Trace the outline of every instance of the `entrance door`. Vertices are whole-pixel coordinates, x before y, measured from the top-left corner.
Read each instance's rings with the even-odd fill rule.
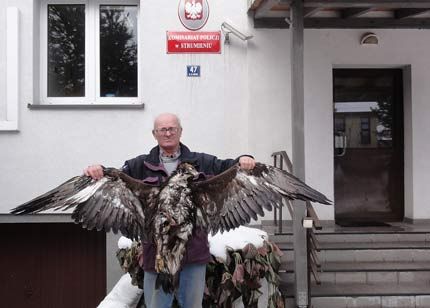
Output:
[[[333,69],[334,99],[334,138],[335,220],[337,224],[357,226],[376,225],[394,221],[401,221],[404,216],[403,127],[403,96],[402,69]]]

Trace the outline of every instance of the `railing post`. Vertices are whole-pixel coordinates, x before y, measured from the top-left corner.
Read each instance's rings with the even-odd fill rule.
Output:
[[[274,224],[276,227],[277,223],[277,208],[275,207],[273,212],[274,218]],[[278,155],[276,153],[274,156],[273,154],[274,159],[274,163],[273,166],[277,167],[277,159]],[[282,161],[282,156],[281,159]]]
[[[303,226],[302,222],[306,215],[306,205],[304,201],[294,201],[293,204],[294,208],[293,231],[294,253],[295,288],[295,298],[297,307],[303,308],[308,307],[309,301],[309,285],[308,264],[307,241],[307,230]]]
[[[294,262],[295,284],[295,291],[296,307],[302,308],[311,307],[311,294],[310,290],[311,272],[317,284],[322,284],[318,274],[318,270],[321,266],[316,252],[319,251],[319,245],[313,230],[322,230],[322,225],[312,205],[309,201],[305,202],[297,201],[293,203],[288,200],[287,205],[293,221],[293,239],[295,259]],[[293,166],[285,150],[272,153],[274,160],[274,166],[283,169],[285,163],[287,172],[293,173]],[[279,234],[282,234],[282,207],[280,208],[279,229]],[[305,228],[303,223],[304,219],[312,221],[312,228]],[[303,171],[298,173],[304,178]],[[277,156],[280,156],[279,165]],[[275,217],[275,225],[276,223],[276,215]]]

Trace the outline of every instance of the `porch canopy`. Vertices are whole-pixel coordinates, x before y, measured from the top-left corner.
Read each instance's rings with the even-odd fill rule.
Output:
[[[399,0],[369,0],[365,1],[349,0],[303,0],[303,6],[304,28],[324,28],[351,29],[356,28],[415,29],[426,29],[430,28],[430,1],[426,0],[407,1]],[[254,13],[254,28],[288,28],[289,24],[285,19],[289,19],[293,0],[249,0],[249,11]]]

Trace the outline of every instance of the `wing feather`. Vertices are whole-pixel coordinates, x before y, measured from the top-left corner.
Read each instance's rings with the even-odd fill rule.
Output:
[[[244,209],[242,206],[242,205],[239,201],[236,208],[240,216],[244,219],[245,223],[245,224],[250,222],[251,221],[251,217],[249,215]]]
[[[237,212],[236,208],[231,208],[229,215],[229,216],[233,218],[234,224],[234,226],[239,225],[241,225],[245,223],[243,222],[242,224],[242,219],[241,221],[240,217]]]
[[[253,220],[257,220],[258,218],[257,214],[249,204],[248,206],[248,203],[244,200],[246,199],[242,199],[241,203],[243,206],[244,210],[246,210],[248,214],[252,217]]]
[[[117,225],[116,222],[119,221],[118,215],[121,213],[119,208],[116,208],[114,207],[110,218],[108,219],[107,226],[109,226],[112,230],[113,233],[117,234],[119,230]]]
[[[229,231],[230,229],[234,229],[234,225],[232,216],[225,214],[227,215],[223,216],[224,220],[225,220],[227,229],[225,230]]]
[[[212,232],[219,229],[222,231],[231,229],[250,222],[251,218],[255,220],[260,216],[264,216],[264,210],[271,210],[275,207],[282,206],[282,198],[293,200],[297,199],[325,204],[331,204],[327,197],[307,185],[302,181],[286,171],[267,165],[257,162],[255,168],[248,171],[240,169],[238,165],[232,167],[220,174],[205,181],[195,182],[191,185],[196,205],[201,208],[206,213],[209,220],[208,225]]]
[[[118,170],[113,168],[107,168],[104,170],[105,176],[97,181],[83,175],[74,177],[59,186],[40,196],[15,208],[10,212],[13,214],[33,214],[48,210],[62,210],[73,209],[72,218],[83,227],[90,230],[93,229],[117,232],[120,231],[126,236],[132,239],[138,239],[143,236],[145,236],[144,232],[145,217],[143,211],[143,203],[146,195],[149,195],[159,188],[147,185],[130,177]]]

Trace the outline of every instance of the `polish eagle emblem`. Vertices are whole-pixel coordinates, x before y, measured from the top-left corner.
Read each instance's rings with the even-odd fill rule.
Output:
[[[202,5],[202,0],[187,0],[185,3],[185,17],[186,19],[197,20],[202,19],[203,6]]]
[[[187,242],[195,227],[200,227],[213,234],[219,231],[227,231],[248,223],[259,216],[264,216],[264,210],[271,210],[282,206],[282,199],[298,199],[327,204],[332,203],[322,194],[287,172],[258,162],[252,170],[242,170],[237,164],[218,175],[201,180],[201,176],[192,163],[182,162],[163,185],[159,187],[146,184],[114,168],[104,168],[104,178],[96,180],[84,175],[74,177],[48,192],[13,209],[12,214],[32,214],[47,210],[64,210],[73,209],[72,219],[86,229],[119,232],[130,239],[152,241],[156,248],[156,260],[155,269],[158,274],[157,283],[167,292],[172,292],[177,288],[179,273]]]

